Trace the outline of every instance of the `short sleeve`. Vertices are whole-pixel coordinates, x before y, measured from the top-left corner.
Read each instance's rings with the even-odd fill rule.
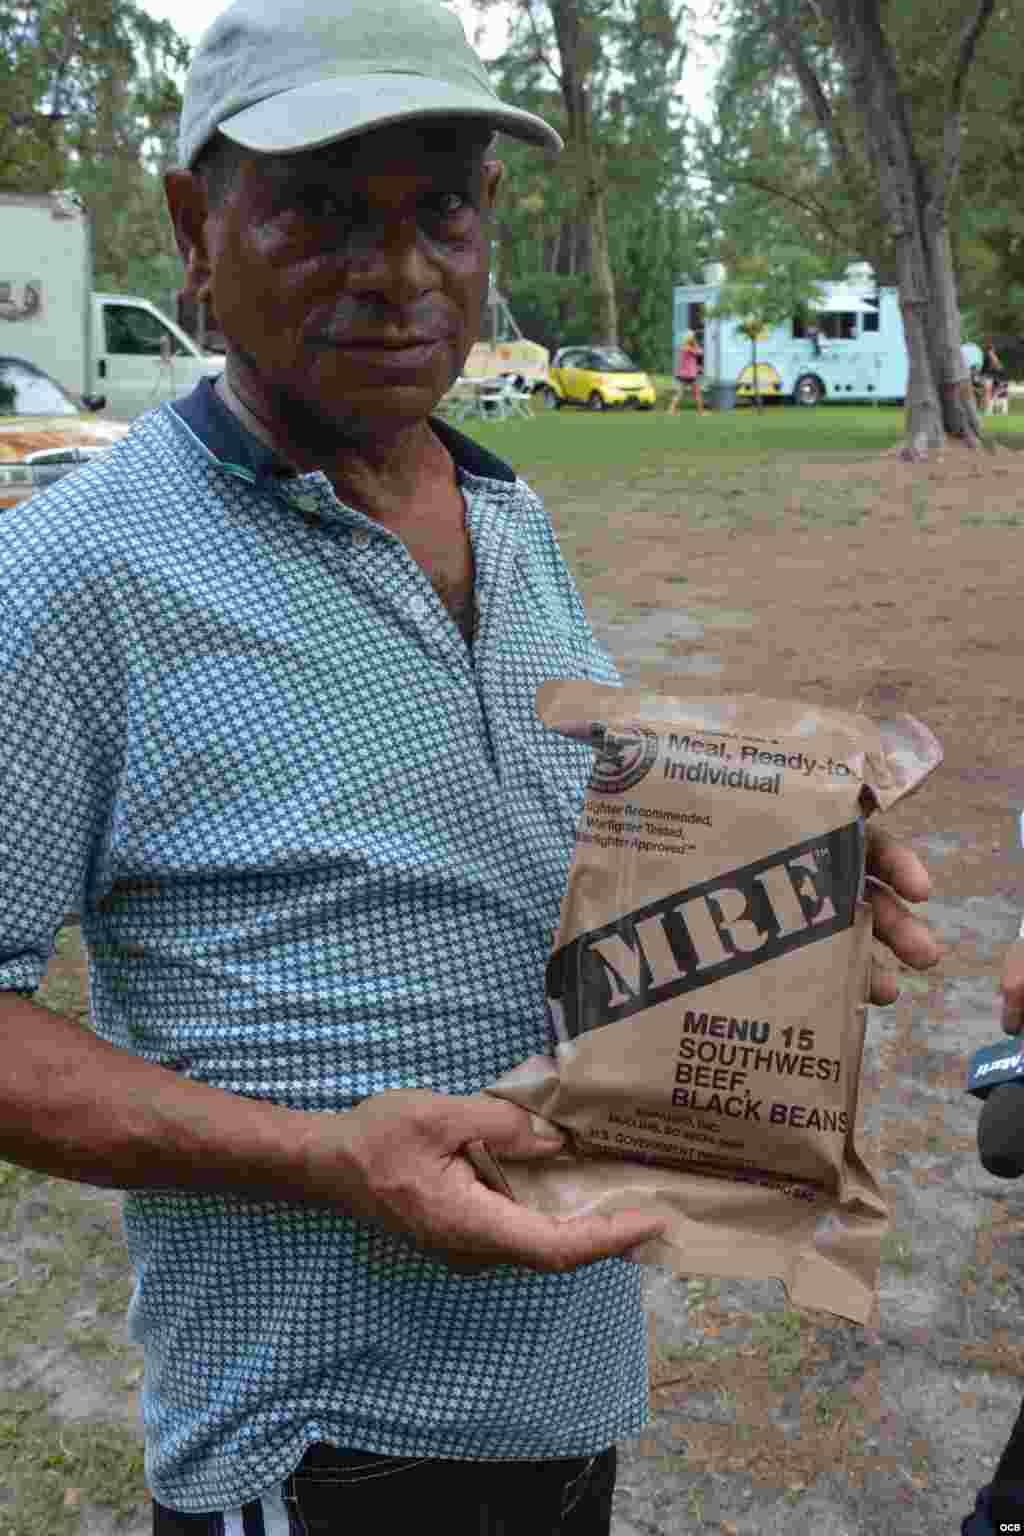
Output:
[[[0,820],[0,990],[33,991],[39,986],[53,950],[55,936],[67,912],[81,909],[102,814],[104,795],[90,723],[30,634],[0,608],[0,778],[2,801]]]

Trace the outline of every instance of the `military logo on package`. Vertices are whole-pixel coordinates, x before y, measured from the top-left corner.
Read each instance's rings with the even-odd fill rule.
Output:
[[[601,724],[591,726],[591,737],[596,754],[589,787],[597,794],[617,794],[633,787],[647,775],[656,760],[658,751],[658,735],[642,725],[628,725],[612,730]]]

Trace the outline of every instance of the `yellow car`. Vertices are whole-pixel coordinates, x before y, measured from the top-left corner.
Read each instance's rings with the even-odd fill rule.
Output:
[[[568,404],[581,405],[597,412],[612,407],[631,407],[648,410],[654,407],[657,393],[648,374],[637,367],[623,350],[609,346],[565,347],[556,352],[548,372],[548,381],[540,391],[543,403],[552,410]]]
[[[758,392],[763,399],[782,398],[782,377],[773,365],[759,361],[756,366],[758,390],[755,391],[754,365],[748,365],[741,370],[737,380],[736,396],[738,400],[753,400]]]

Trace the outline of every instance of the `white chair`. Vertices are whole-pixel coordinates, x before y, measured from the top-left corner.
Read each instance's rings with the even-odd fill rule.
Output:
[[[487,420],[502,420],[514,414],[532,418],[531,394],[528,388],[522,386],[516,375],[501,375],[494,378],[477,381],[459,377],[441,403],[450,410],[454,421],[463,421],[474,416]]]
[[[510,412],[510,405],[505,381],[501,378],[483,382],[478,386],[476,394],[476,412],[484,419],[504,419]]]
[[[464,421],[468,417],[477,413],[477,391],[475,382],[460,375],[439,403],[439,408],[443,414],[450,415],[454,421]]]
[[[529,419],[533,416],[532,402],[533,394],[529,385],[521,376],[513,374],[502,375],[506,382],[506,397],[509,404],[509,413],[523,416]]]
[[[515,374],[502,374],[496,378],[488,389],[485,397],[489,410],[500,418],[517,415],[532,419],[532,394],[528,387]]]

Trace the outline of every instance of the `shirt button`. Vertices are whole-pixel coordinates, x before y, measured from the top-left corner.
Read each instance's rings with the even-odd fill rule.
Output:
[[[364,549],[370,544],[371,538],[369,531],[361,528],[354,530],[351,537],[353,546],[358,549]]]
[[[408,611],[415,620],[422,620],[427,612],[427,605],[425,599],[421,596],[415,595],[409,600],[408,607]]]

